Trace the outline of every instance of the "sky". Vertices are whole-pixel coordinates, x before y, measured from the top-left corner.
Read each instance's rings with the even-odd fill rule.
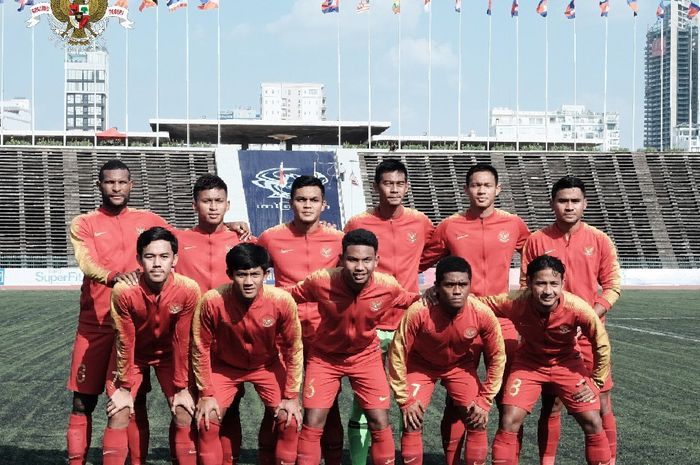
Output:
[[[321,14],[321,0],[281,0],[265,1],[221,0],[221,109],[247,104],[258,109],[261,82],[313,82],[325,84],[328,120],[338,116],[337,29],[340,20],[342,120],[368,121],[369,74],[371,78],[372,120],[393,123],[387,134],[399,134],[399,64],[401,71],[401,126],[403,136],[427,134],[451,136],[457,134],[459,42],[459,18],[452,0],[432,0],[432,112],[428,119],[429,15],[423,11],[423,0],[402,0],[401,18],[391,12],[391,0],[372,0],[370,13],[356,14],[354,0],[341,0],[341,14]],[[565,0],[550,0],[547,21],[535,12],[537,0],[521,0],[519,21],[520,110],[545,110],[545,21],[549,31],[549,109],[575,102],[595,111],[604,110],[604,24],[596,0],[577,0],[576,21],[564,17]],[[135,26],[128,33],[112,18],[102,39],[110,55],[110,90],[109,125],[126,130],[126,87],[128,78],[129,131],[149,131],[147,121],[156,116],[156,92],[160,92],[160,118],[186,118],[186,14],[183,9],[170,13],[162,0],[160,9],[160,57],[156,60],[156,9],[138,10],[140,1],[130,0],[130,17]],[[46,15],[33,30],[26,27],[29,11],[17,13],[14,1],[4,3],[4,98],[31,97],[32,33],[35,41],[35,104],[37,129],[63,129],[63,48],[50,31]],[[633,39],[634,17],[625,0],[610,0],[608,54],[608,111],[621,114],[621,147],[631,147],[634,122],[636,147],[643,145],[644,49],[646,31],[656,20],[656,1],[640,0],[636,44]],[[472,130],[486,136],[488,124],[488,31],[487,0],[462,1],[462,135]],[[190,0],[190,117],[216,119],[217,107],[217,50],[216,11],[198,11],[199,0]],[[492,25],[492,107],[516,107],[516,20],[510,17],[510,0],[493,0]],[[574,23],[576,32],[576,89],[574,93]],[[401,59],[399,63],[399,18],[401,22]],[[636,74],[633,65],[633,47],[637,49]],[[368,73],[368,48],[371,52],[371,73]],[[636,104],[636,119],[632,122],[633,100]],[[633,79],[636,83],[636,99],[633,99]],[[156,62],[161,76],[156,83]]]

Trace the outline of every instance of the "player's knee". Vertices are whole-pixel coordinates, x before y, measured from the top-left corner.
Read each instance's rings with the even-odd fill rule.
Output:
[[[304,413],[304,425],[313,428],[321,429],[324,427],[328,411],[327,409],[306,409]]]
[[[520,430],[527,412],[521,409],[515,408],[513,406],[505,405],[503,409],[503,413],[500,417],[499,422],[499,428],[508,432],[516,433]]]
[[[576,414],[576,418],[578,422],[583,430],[585,434],[595,434],[599,433],[603,431],[602,420],[599,411],[588,411]]]
[[[92,414],[96,406],[98,399],[98,395],[91,395],[74,392],[72,410],[73,413],[88,415]]]
[[[130,411],[128,408],[124,408],[108,418],[107,426],[112,429],[123,429],[128,427],[130,420]]]
[[[375,431],[383,430],[389,426],[389,419],[388,410],[376,409],[370,409],[365,412],[367,419],[368,429]]]
[[[187,410],[180,406],[176,406],[175,413],[173,419],[177,427],[184,427],[188,426],[192,424],[193,418]]]

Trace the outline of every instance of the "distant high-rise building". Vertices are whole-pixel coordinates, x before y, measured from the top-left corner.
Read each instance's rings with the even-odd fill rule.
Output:
[[[657,21],[648,28],[646,36],[645,59],[645,92],[644,145],[651,148],[662,149],[672,148],[674,130],[680,126],[696,125],[698,121],[698,68],[700,64],[698,58],[698,27],[686,17],[690,0],[676,0],[668,3],[665,7],[665,16],[663,20]]]
[[[2,109],[0,112],[0,126],[4,130],[31,130],[31,104],[30,100],[22,98],[16,98],[10,100],[0,101],[0,106]]]
[[[326,112],[324,89],[323,84],[297,83],[262,83],[261,88],[261,120],[313,121],[326,120]]]
[[[109,73],[108,53],[101,49],[86,51],[68,52],[66,56],[65,69],[66,130],[78,130],[91,131],[95,129],[102,131],[108,127]]]

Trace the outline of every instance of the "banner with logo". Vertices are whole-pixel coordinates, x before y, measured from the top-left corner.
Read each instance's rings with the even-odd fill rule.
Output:
[[[243,150],[238,153],[239,163],[251,230],[256,236],[268,228],[279,224],[280,197],[281,201],[283,222],[289,222],[293,217],[289,204],[292,182],[301,175],[314,175],[314,164],[316,171],[316,176],[320,178],[324,184],[327,207],[321,216],[322,220],[340,227],[341,219],[338,195],[338,186],[333,152],[295,151],[261,151]]]

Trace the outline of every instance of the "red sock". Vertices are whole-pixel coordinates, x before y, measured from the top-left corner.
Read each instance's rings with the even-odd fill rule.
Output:
[[[501,429],[499,429],[495,436],[492,447],[492,462],[501,465],[518,465],[518,460],[517,455],[518,437],[517,433],[508,432]]]
[[[445,459],[447,465],[460,465],[461,459],[461,452],[464,441],[465,425],[457,415],[456,409],[450,408],[446,405],[441,422],[441,434]]]
[[[298,425],[295,419],[293,418],[289,425],[285,427],[286,418],[283,420],[278,420],[275,424],[277,440],[275,448],[275,465],[295,465],[297,456],[298,441],[299,437],[298,430]]]
[[[488,453],[488,442],[486,430],[477,430],[467,429],[466,439],[465,454],[464,454],[466,465],[485,465],[486,460]]]
[[[524,427],[522,424],[517,434],[518,442],[516,456],[519,459],[522,448],[524,433]]]
[[[223,465],[234,465],[239,461],[242,438],[242,430],[239,411],[235,410],[229,409],[225,415],[222,421],[220,433],[220,439],[223,456]]]
[[[321,457],[320,440],[323,433],[322,429],[310,427],[304,424],[298,440],[297,465],[319,465]]]
[[[553,413],[549,416],[544,418],[541,415],[538,421],[538,441],[540,461],[540,465],[554,465],[560,437],[561,431],[561,424],[560,413]]]
[[[141,465],[146,462],[148,452],[150,432],[149,429],[149,423],[147,413],[145,406],[135,409],[135,414],[131,417],[127,428],[129,455],[132,465]]]
[[[617,430],[616,419],[613,412],[609,410],[609,412],[602,416],[602,425],[609,443],[611,459],[612,459],[611,464],[615,464],[617,445]]]
[[[127,428],[119,429],[114,429],[107,427],[105,430],[103,438],[103,465],[124,465],[128,452],[128,439]]]
[[[379,431],[372,430],[371,433],[372,442],[370,448],[370,453],[374,465],[393,465],[395,461],[395,446],[391,427],[389,426]]]
[[[202,419],[198,434],[198,448],[201,465],[221,465],[223,460],[221,445],[219,437],[220,431],[220,425],[210,420],[210,425],[208,431],[204,426],[204,422]]]
[[[586,460],[589,465],[607,465],[611,462],[610,447],[605,432],[602,432],[594,434],[585,434],[585,448]]]
[[[423,461],[423,450],[422,431],[417,431],[409,432],[404,429],[401,439],[401,452],[404,465],[422,465]]]
[[[69,465],[84,465],[86,460],[87,453],[90,445],[91,427],[91,416],[73,413],[69,417],[68,427],[66,436],[67,442],[68,461]]]
[[[344,433],[337,401],[329,411],[326,421],[321,439],[321,445],[322,455],[324,459],[325,465],[341,465],[343,447]]]
[[[195,442],[195,435],[191,425],[183,426],[174,425],[176,424],[172,421],[170,433],[172,437],[171,441],[174,445],[174,451],[171,449],[171,456],[173,455],[177,459],[178,465],[197,465],[197,454]]]
[[[275,461],[275,445],[277,441],[277,432],[275,429],[275,420],[272,412],[266,409],[265,413],[261,422],[258,437],[258,459],[259,465],[274,465]]]

